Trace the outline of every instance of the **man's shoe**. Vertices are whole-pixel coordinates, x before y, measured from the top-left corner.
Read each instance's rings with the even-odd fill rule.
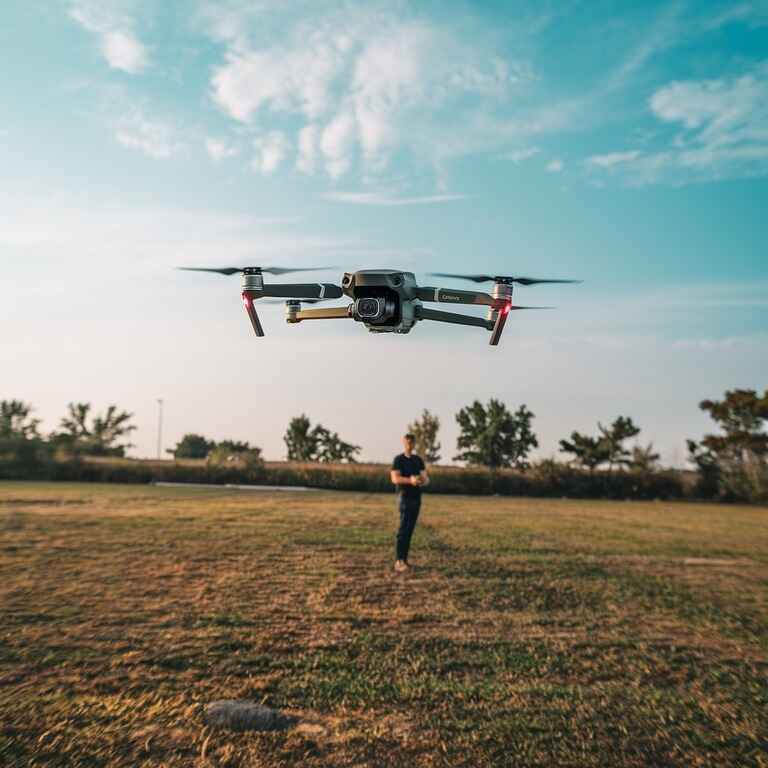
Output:
[[[406,571],[408,567],[405,562],[401,560],[397,560],[395,563],[394,567],[395,571],[400,572]]]

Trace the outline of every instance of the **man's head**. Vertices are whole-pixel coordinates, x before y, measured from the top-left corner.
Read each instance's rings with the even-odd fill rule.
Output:
[[[415,445],[415,435],[411,433],[408,433],[403,436],[403,444],[405,451],[405,455],[409,455],[414,451]]]

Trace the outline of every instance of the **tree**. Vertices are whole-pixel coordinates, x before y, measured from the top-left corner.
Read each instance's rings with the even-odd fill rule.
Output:
[[[134,414],[124,411],[119,411],[115,405],[110,405],[104,415],[94,416],[89,427],[88,420],[91,409],[91,403],[69,403],[68,408],[68,415],[62,419],[60,425],[63,431],[51,435],[51,442],[73,452],[97,456],[124,456],[126,450],[133,446],[128,443],[118,444],[119,440],[129,435],[136,427],[129,423]]]
[[[356,462],[355,455],[361,451],[360,447],[343,441],[337,433],[331,431],[320,424],[312,427],[309,419],[305,414],[291,419],[284,438],[288,451],[288,461]]]
[[[722,434],[704,436],[700,445],[693,441],[688,441],[691,458],[698,467],[704,480],[708,471],[710,480],[716,475],[720,492],[737,498],[760,500],[768,497],[768,436],[763,427],[768,418],[768,388],[761,397],[753,390],[727,390],[722,401],[705,400],[700,403],[700,409],[709,413],[720,429]]]
[[[193,433],[188,433],[183,436],[174,449],[168,449],[167,452],[173,455],[177,459],[199,459],[206,458],[208,454],[216,445],[214,441],[207,440],[204,436]]]
[[[522,404],[513,415],[499,400],[490,399],[486,408],[478,400],[461,410],[455,417],[461,429],[456,445],[460,452],[454,459],[476,465],[485,465],[493,470],[503,467],[513,466],[520,469],[526,469],[529,465],[526,459],[530,451],[539,444],[531,428],[531,422],[535,415]]]
[[[631,469],[644,473],[649,473],[658,469],[658,462],[661,455],[654,451],[652,442],[645,447],[637,445],[633,446],[629,461],[629,465]]]
[[[117,445],[117,441],[128,435],[137,428],[129,423],[134,415],[126,411],[118,411],[117,405],[110,405],[103,416],[95,416],[92,423],[92,432],[95,443],[105,454],[124,455],[126,449],[133,446],[130,444]]]
[[[31,417],[32,406],[18,400],[1,400],[0,405],[0,438],[12,438],[31,439],[39,437],[38,428],[40,420]]]
[[[338,434],[327,429],[320,424],[313,428],[311,435],[317,442],[316,460],[323,462],[341,462],[346,461],[353,464],[356,460],[355,455],[361,451],[360,447],[341,440]]]
[[[287,448],[287,457],[289,461],[315,461],[318,448],[318,436],[311,431],[311,423],[308,417],[304,414],[291,419],[284,437]]]
[[[687,446],[690,454],[689,459],[697,468],[699,475],[697,486],[697,492],[703,496],[708,497],[713,497],[719,493],[721,485],[721,474],[716,455],[711,451],[702,447],[693,440],[688,439]]]
[[[593,437],[575,431],[571,433],[570,440],[560,440],[560,448],[561,452],[573,454],[575,462],[592,472],[602,464],[607,463],[611,472],[615,465],[622,465],[629,466],[631,462],[631,454],[624,444],[626,440],[639,434],[640,430],[629,417],[618,416],[608,428],[598,423],[599,436]]]
[[[624,443],[627,439],[637,436],[641,430],[633,423],[631,418],[620,416],[607,428],[598,422],[598,428],[607,452],[607,461],[612,472],[614,465],[629,465],[630,451],[624,447]]]
[[[609,454],[608,449],[602,437],[592,437],[573,430],[569,440],[560,439],[560,452],[573,454],[575,462],[593,473],[595,469],[608,460]]]
[[[0,405],[0,465],[9,472],[11,477],[34,477],[44,470],[44,465],[51,459],[51,448],[43,441],[38,432],[40,420],[32,417],[32,406],[17,400],[1,400]]]
[[[437,463],[440,459],[440,452],[441,444],[436,440],[440,425],[440,419],[435,415],[431,414],[429,410],[424,409],[420,419],[416,419],[412,423],[408,425],[407,431],[413,434],[415,438],[416,453],[421,456],[425,463],[430,464]]]
[[[91,432],[87,425],[88,416],[91,408],[91,403],[69,403],[67,407],[69,415],[64,417],[61,421],[60,426],[63,431],[60,435],[70,437],[73,443],[87,438],[91,436]]]

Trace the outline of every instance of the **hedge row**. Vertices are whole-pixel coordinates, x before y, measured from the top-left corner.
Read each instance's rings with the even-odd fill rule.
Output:
[[[64,481],[117,483],[186,482],[190,483],[301,486],[334,490],[393,493],[387,466],[350,467],[346,466],[276,463],[255,468],[170,462],[63,460],[28,456],[10,460],[0,454],[0,479],[30,479]],[[450,494],[628,499],[669,499],[690,496],[691,492],[681,472],[665,471],[647,473],[625,472],[586,472],[555,462],[544,462],[526,473],[510,471],[491,472],[481,468],[431,468],[430,492]]]

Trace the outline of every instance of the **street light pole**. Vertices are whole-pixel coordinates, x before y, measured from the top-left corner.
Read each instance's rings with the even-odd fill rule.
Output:
[[[157,401],[159,409],[158,414],[158,425],[157,448],[157,458],[160,459],[162,458],[162,437],[163,415],[163,399],[158,397]]]

